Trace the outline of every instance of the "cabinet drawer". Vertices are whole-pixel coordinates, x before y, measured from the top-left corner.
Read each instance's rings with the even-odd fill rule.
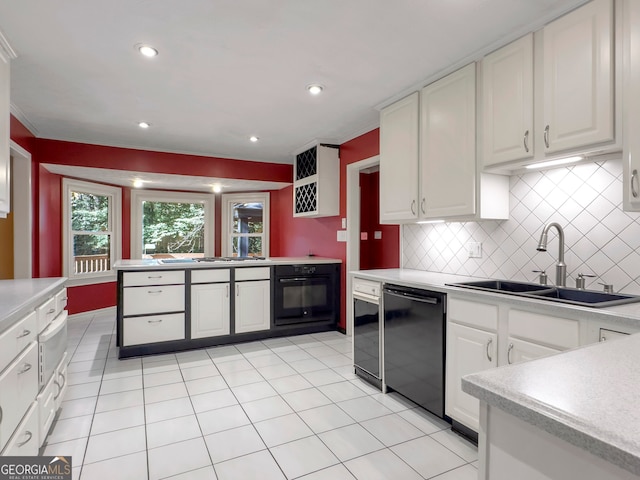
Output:
[[[567,319],[518,310],[510,310],[508,327],[510,336],[513,336],[561,349],[567,349],[579,346],[579,321]]]
[[[447,318],[450,321],[477,327],[487,330],[496,331],[498,326],[498,305],[488,304],[472,301],[463,300],[449,296]]]
[[[142,344],[185,339],[185,319],[184,314],[172,314],[170,315],[158,315],[123,319],[123,346],[138,345]]]
[[[270,280],[270,267],[255,267],[253,268],[235,268],[235,281],[256,280]]]
[[[36,310],[37,314],[38,328],[38,333],[42,332],[57,315],[56,301],[56,297],[52,297],[43,304],[39,306]]]
[[[39,444],[43,444],[54,420],[56,412],[56,401],[55,397],[57,388],[55,383],[55,379],[53,376],[37,397],[38,408]]]
[[[39,437],[38,414],[38,406],[37,402],[33,402],[23,420],[20,424],[18,428],[2,453],[3,456],[37,456],[39,451]]]
[[[31,342],[37,339],[37,317],[36,312],[32,312],[5,331],[0,336],[0,372],[2,372],[20,353]]]
[[[58,292],[55,296],[56,302],[56,309],[59,314],[63,309],[65,309],[67,305],[67,290],[68,289],[64,288],[62,290]]]
[[[0,424],[0,450],[3,448],[24,416],[27,410],[38,393],[38,353],[37,342],[33,342],[0,376],[0,407],[3,415]]]
[[[379,282],[358,278],[354,278],[352,282],[352,288],[353,292],[363,293],[374,296],[379,297],[380,295],[381,286]]]
[[[193,269],[191,273],[191,283],[205,283],[226,282],[230,281],[230,269],[219,269],[197,270]]]
[[[184,285],[164,285],[162,286],[129,287],[123,289],[123,315],[127,316],[130,315],[151,314],[156,313],[184,311],[185,297]]]
[[[185,274],[184,270],[179,270],[175,271],[155,271],[133,272],[123,272],[123,286],[127,287],[132,286],[154,285],[183,284],[185,280]]]

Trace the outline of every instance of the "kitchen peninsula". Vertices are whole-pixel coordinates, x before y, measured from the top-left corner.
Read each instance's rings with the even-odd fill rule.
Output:
[[[114,265],[118,273],[117,328],[117,344],[119,348],[119,358],[141,355],[162,353],[273,337],[335,330],[339,319],[340,285],[340,260],[320,257],[284,257],[256,258],[212,257],[201,259],[161,259],[121,260]]]

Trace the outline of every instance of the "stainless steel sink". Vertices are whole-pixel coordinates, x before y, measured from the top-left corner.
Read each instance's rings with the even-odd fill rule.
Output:
[[[166,259],[158,259],[158,263],[165,264],[172,264],[189,263],[193,263],[196,261],[190,258],[168,258]]]
[[[595,308],[600,308],[623,304],[640,302],[640,295],[615,294],[598,291],[549,286],[523,282],[514,282],[502,280],[486,280],[480,281],[466,282],[448,285],[478,290],[488,291],[531,298]]]

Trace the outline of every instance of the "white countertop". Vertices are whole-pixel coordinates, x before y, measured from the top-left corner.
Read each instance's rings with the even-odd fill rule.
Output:
[[[548,357],[519,364],[502,367],[463,377],[462,388],[466,392],[545,431],[635,474],[640,474],[640,410],[638,403],[640,396],[640,333],[629,337],[591,345]]]
[[[113,269],[118,270],[159,269],[182,269],[205,268],[211,268],[263,266],[278,265],[309,264],[319,264],[342,263],[340,259],[327,258],[323,257],[268,257],[263,260],[242,260],[232,261],[198,262],[172,263],[165,264],[156,259],[142,259],[122,260],[115,262]]]
[[[67,280],[64,276],[59,278],[49,278],[6,280],[0,280],[0,332],[7,328],[18,320],[30,310],[36,307],[45,300],[52,293],[63,286]]]
[[[566,316],[577,319],[603,321],[612,321],[620,325],[628,325],[640,328],[640,302],[603,308],[587,307],[496,292],[475,290],[452,286],[447,284],[479,280],[484,280],[484,278],[472,277],[408,269],[378,269],[348,272],[351,276],[389,283],[418,288],[424,288],[445,293],[463,295],[466,299],[491,300],[518,306],[528,305],[548,315],[555,315]]]

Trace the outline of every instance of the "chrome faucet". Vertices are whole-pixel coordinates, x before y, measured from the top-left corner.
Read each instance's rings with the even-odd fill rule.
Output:
[[[551,227],[555,227],[558,231],[559,247],[558,261],[556,265],[556,286],[566,286],[566,265],[564,262],[564,232],[561,226],[557,222],[552,222],[545,226],[540,237],[537,249],[539,251],[547,251],[547,234]]]

